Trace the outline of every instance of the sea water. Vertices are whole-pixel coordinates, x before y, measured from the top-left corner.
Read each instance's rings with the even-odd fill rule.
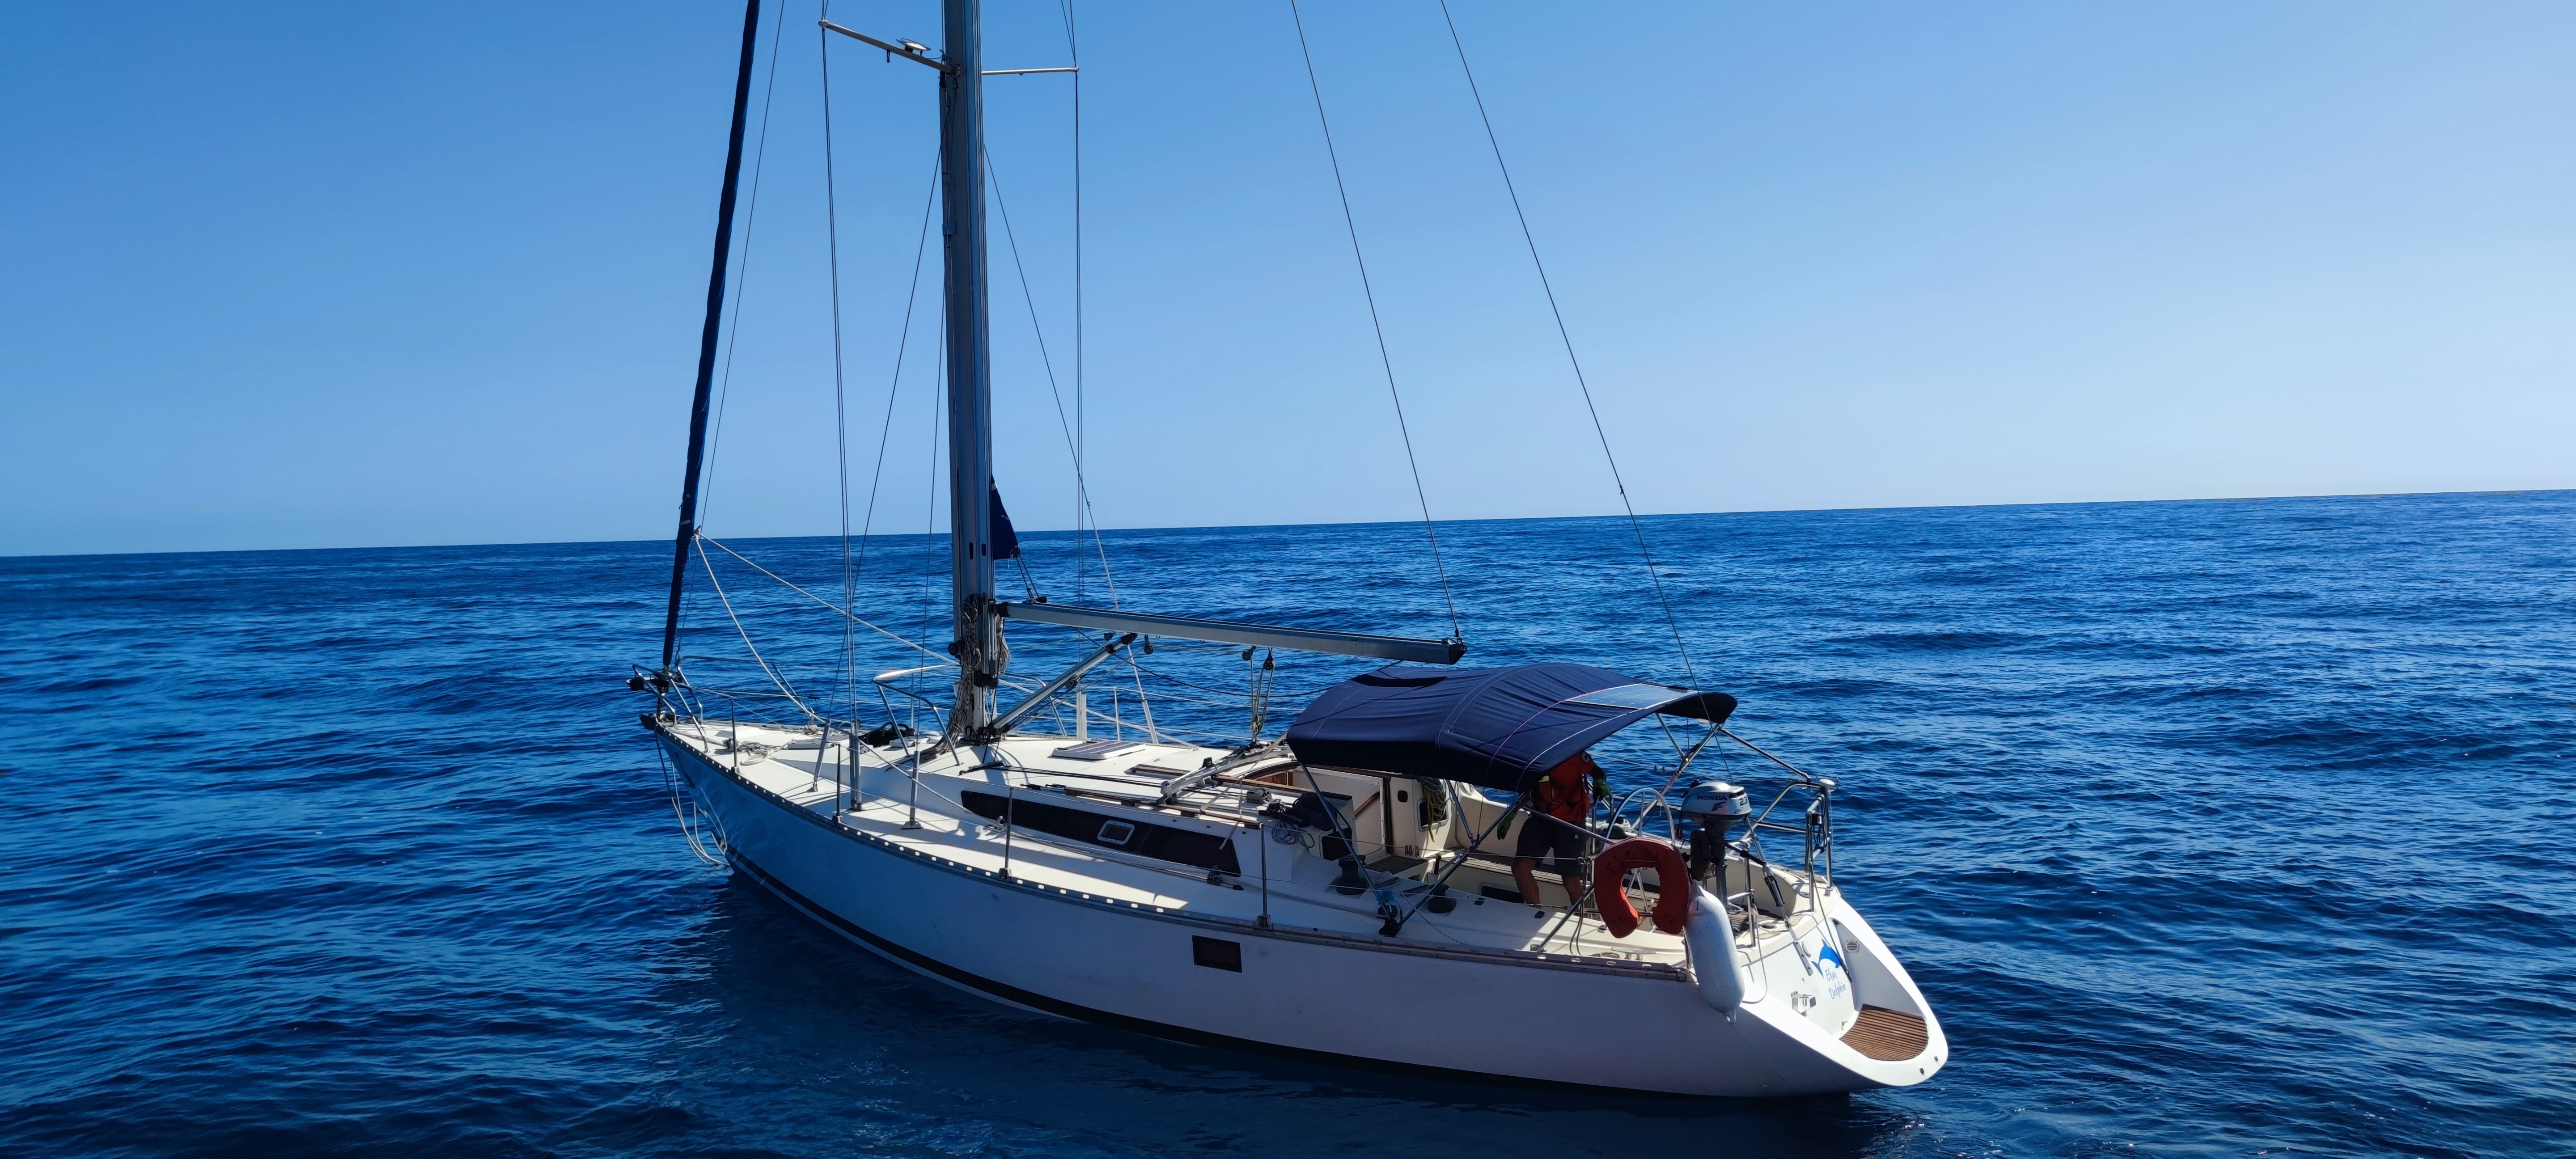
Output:
[[[1625,519],[1444,524],[1436,567],[1419,526],[1396,524],[1031,535],[1011,595],[1434,637],[1462,631],[1474,664],[1569,658],[1738,694],[1738,732],[1839,783],[1839,879],[1930,995],[1955,1061],[1922,1087],[1775,1103],[1647,1098],[1361,1073],[1173,1044],[1011,1012],[888,966],[690,852],[624,678],[659,658],[667,542],[0,559],[0,874],[0,1151],[11,1154],[936,1155],[2571,1155],[2576,1139],[2576,492],[1720,515],[1646,519],[1654,577]],[[745,715],[815,712],[877,721],[914,703],[866,677],[935,660],[892,637],[938,638],[944,547],[917,534],[854,545],[855,639],[841,635],[842,545],[833,539],[728,542],[804,595],[711,548],[723,601],[694,563],[685,648],[693,678]],[[1095,731],[1157,729],[1244,740],[1258,656],[1164,640],[1092,680]],[[1266,733],[1357,661],[1278,655]],[[1044,677],[1073,647],[1057,628],[1015,628],[1015,675]],[[1658,740],[1605,750],[1624,788],[1654,777]],[[1778,782],[1742,750],[1707,767],[1757,787]]]

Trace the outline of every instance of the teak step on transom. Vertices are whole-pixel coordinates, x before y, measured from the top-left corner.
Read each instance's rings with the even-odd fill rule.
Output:
[[[1928,1033],[1924,1019],[1916,1015],[1874,1006],[1864,1006],[1855,1022],[1841,1040],[1868,1058],[1884,1061],[1899,1061],[1914,1058],[1928,1046]]]

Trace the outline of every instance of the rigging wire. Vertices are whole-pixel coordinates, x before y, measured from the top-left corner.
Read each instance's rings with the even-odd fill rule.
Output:
[[[1291,11],[1340,200],[1391,397],[1421,510],[1436,572],[1452,626],[1453,638],[1464,639],[1458,616],[1405,416],[1357,230],[1320,90],[1309,47],[1296,0],[1288,0]]]
[[[917,312],[921,273],[925,265],[928,228],[937,203],[942,167],[935,153],[920,227],[917,233],[915,262],[908,284],[908,297],[899,334],[871,479],[871,485],[853,561],[848,528],[848,491],[845,420],[841,436],[842,518],[844,569],[844,603],[838,610],[845,618],[845,669],[852,719],[856,719],[855,626],[864,625],[908,647],[935,657],[939,653],[855,616],[855,579],[863,574],[872,537],[874,511],[881,495],[883,472],[909,346],[910,330]],[[834,310],[836,418],[843,399],[836,225],[831,269]],[[829,30],[817,30],[823,43],[822,60],[827,196],[831,187],[832,136],[828,86]],[[933,501],[935,512],[936,420],[934,416]],[[780,578],[778,582],[829,605]],[[833,211],[827,207],[827,221],[833,220]]]
[[[862,524],[857,569],[863,573],[872,532],[874,508],[877,504],[895,410],[904,368],[910,330],[917,306],[921,273],[924,266],[928,227],[936,204],[941,178],[941,167],[935,153],[930,184],[918,237],[909,295],[899,338],[872,478],[869,498]]]
[[[830,601],[807,590],[759,565],[722,542],[702,534],[697,537],[702,544],[710,544],[784,587],[846,617],[857,626],[865,627],[909,648],[946,661],[944,654],[858,616],[850,608],[833,605]]]
[[[762,655],[739,618],[712,567],[711,560],[703,549],[703,544],[710,541],[700,536],[697,554],[710,584],[726,614],[752,657],[783,695],[812,721],[820,722],[823,718],[800,700],[785,674]]]
[[[1447,0],[1439,1],[1447,27],[1527,247],[1601,447],[1611,471],[1624,508],[1690,684],[1696,688],[1698,681],[1685,639],[1619,469],[1574,346],[1502,152],[1497,135],[1471,68]]]
[[[766,138],[770,123],[779,55],[778,44],[786,22],[783,15],[774,23],[769,68],[764,87],[761,121],[756,147],[751,187],[745,211],[744,234],[732,298],[734,304],[715,411],[707,451],[707,461],[701,486],[699,525],[704,527],[711,505],[726,401],[729,397],[730,377],[743,313],[745,280],[750,266],[754,228],[765,163]]]
[[[987,150],[985,168],[1023,293],[1062,432],[1074,464],[1078,497],[1087,510],[1089,503],[1080,450],[1067,415],[1044,337],[1033,295],[1010,220],[996,170]],[[1119,597],[1094,519],[1092,536],[1114,609],[1119,606]]]
[[[745,284],[751,261],[758,202],[765,168],[766,139],[774,106],[774,88],[779,57],[778,47],[785,23],[782,6],[782,17],[773,23],[769,70],[764,84],[760,128],[757,139],[751,187],[745,210],[740,260],[734,269],[733,306],[719,389],[701,477],[698,526],[703,527],[710,514],[726,403],[729,399],[730,379],[743,311]]]
[[[845,366],[837,226],[837,200],[829,78],[829,29],[818,26],[827,232],[833,359],[833,379],[843,608],[855,608],[855,574],[852,555],[845,386]],[[843,678],[846,714],[856,719],[856,625],[846,616],[843,621]],[[828,0],[822,4],[823,17],[828,20]]]

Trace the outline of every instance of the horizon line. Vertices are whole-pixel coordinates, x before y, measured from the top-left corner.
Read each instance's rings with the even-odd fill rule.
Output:
[[[2393,499],[2447,496],[2551,494],[2576,491],[2576,487],[2471,489],[2451,491],[2334,493],[2157,499],[2082,500],[1856,507],[1791,507],[1641,514],[1639,520],[1737,515],[1808,514],[1985,509],[2013,507],[2070,507],[2154,504],[2226,503],[2329,499]],[[514,540],[471,543],[405,543],[298,547],[112,551],[43,554],[0,552],[0,560],[78,559],[123,556],[194,555],[573,545],[658,544],[664,539]],[[1143,525],[1092,529],[1102,534],[1148,531],[1214,531],[1259,528],[1357,527],[1423,522],[1417,518],[1320,522],[1189,525]],[[1625,518],[1617,512],[1594,515],[1510,516],[1434,520],[1443,525]],[[828,533],[748,536],[747,541],[838,538]],[[1081,529],[1050,529],[1019,532],[1026,537],[1080,534]],[[874,534],[866,538],[908,538],[912,532]],[[946,531],[920,533],[935,538]]]

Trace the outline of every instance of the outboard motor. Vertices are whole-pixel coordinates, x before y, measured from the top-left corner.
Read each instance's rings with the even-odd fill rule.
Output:
[[[1690,877],[1722,899],[1726,894],[1723,877],[1727,833],[1735,823],[1749,819],[1753,813],[1745,789],[1724,781],[1710,781],[1693,785],[1684,796],[1678,809],[1692,826],[1687,864]]]

